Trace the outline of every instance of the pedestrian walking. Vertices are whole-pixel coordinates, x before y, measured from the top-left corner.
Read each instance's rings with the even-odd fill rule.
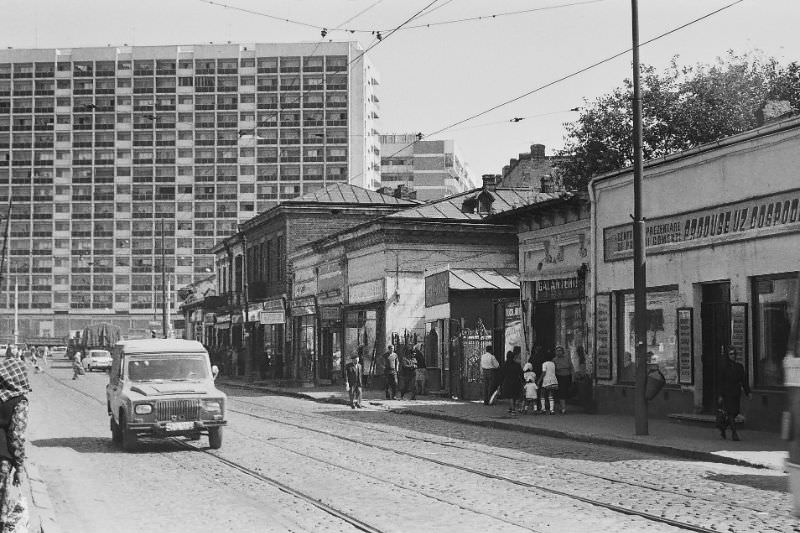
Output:
[[[550,415],[555,415],[555,395],[559,387],[556,375],[556,369],[553,360],[553,354],[547,354],[542,365],[542,380],[541,384],[542,396],[545,402],[542,406],[543,412],[548,411]]]
[[[406,348],[403,354],[400,358],[400,398],[404,400],[404,395],[409,391],[411,395],[411,400],[416,400],[416,394],[415,382],[416,372],[416,359],[412,351]]]
[[[79,376],[84,375],[85,371],[82,365],[81,351],[76,351],[73,356],[72,369],[73,367],[73,380],[77,380]]]
[[[362,388],[363,370],[358,354],[353,354],[348,362],[345,366],[345,388],[349,395],[350,405],[352,409],[361,408],[362,394]]]
[[[499,364],[493,353],[493,349],[492,345],[486,345],[484,352],[481,356],[480,363],[483,385],[483,397],[485,405],[489,405],[489,400],[496,387],[496,375]]]
[[[383,356],[384,360],[385,395],[386,399],[396,400],[397,388],[397,380],[399,368],[399,361],[394,346],[390,344]]]
[[[422,395],[427,395],[427,367],[421,343],[417,343],[414,347],[413,352],[416,361],[415,380],[415,393]]]
[[[518,403],[522,397],[524,380],[522,367],[519,361],[519,356],[515,355],[513,351],[509,350],[506,355],[506,360],[503,365],[501,371],[502,380],[501,387],[501,397],[509,399],[509,413],[516,413]]]
[[[41,357],[44,368],[48,366],[48,362],[49,356],[50,355],[48,346],[43,346],[41,352]]]
[[[732,440],[736,441],[740,440],[735,424],[735,419],[740,414],[741,394],[743,389],[747,398],[750,398],[750,389],[743,365],[736,360],[737,352],[736,348],[732,346],[728,350],[728,357],[721,356],[720,366],[718,370],[718,381],[719,395],[718,400],[720,411],[717,423],[721,438],[726,439],[726,429],[730,427]]]
[[[562,346],[555,347],[555,356],[553,359],[558,387],[557,395],[559,401],[561,414],[566,414],[566,402],[572,388],[572,384],[574,369],[571,358]]]
[[[21,488],[21,476],[25,460],[25,436],[28,418],[28,402],[27,395],[31,390],[24,362],[11,356],[0,360],[0,532],[28,532],[29,520],[26,500]]]

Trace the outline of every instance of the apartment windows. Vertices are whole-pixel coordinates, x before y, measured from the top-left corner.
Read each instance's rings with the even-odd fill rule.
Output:
[[[332,107],[336,108],[341,107],[347,107],[347,96],[345,92],[341,94],[327,94],[327,107]]]
[[[196,92],[213,92],[215,89],[215,78],[212,76],[195,76],[195,88]]]
[[[132,80],[129,78],[118,78],[116,79],[117,83],[117,88],[131,88],[132,86]]]
[[[257,71],[260,73],[276,73],[278,69],[278,57],[266,57],[264,58],[257,58]]]
[[[133,88],[134,86],[134,94],[148,93],[152,93],[155,87],[153,78],[135,78]],[[122,79],[117,80],[121,81]]]
[[[257,103],[257,109],[277,109],[278,103],[278,96],[275,94],[258,94]]]
[[[131,61],[129,60],[125,60],[121,61],[117,61],[117,70],[120,71],[126,72],[131,70],[132,66]]]
[[[281,181],[300,181],[300,167],[293,165],[289,165],[281,167]]]
[[[217,113],[217,128],[236,128],[238,125],[238,115],[235,113]]]
[[[326,114],[326,126],[347,126],[347,113],[343,111],[328,111]]]
[[[176,62],[173,60],[156,60],[156,75],[170,75],[174,76],[176,72]]]
[[[234,92],[238,90],[238,79],[234,76],[229,76],[227,77],[219,77],[217,81],[217,90],[220,92]]]
[[[255,84],[255,77],[253,76],[241,76],[240,81],[240,85],[243,86],[254,86]]]
[[[238,105],[238,100],[237,95],[217,95],[217,109],[224,110],[230,110],[237,109]],[[208,109],[213,109],[213,96],[212,98],[212,106]]]
[[[311,94],[305,94],[303,98],[303,106],[306,108],[320,108],[324,107],[324,102],[322,94],[309,93]]]
[[[240,67],[247,68],[252,68],[256,66],[256,63],[255,58],[241,58],[240,61]]]
[[[245,104],[251,104],[255,103],[255,94],[251,93],[247,93],[239,95],[240,99],[240,103]]]
[[[194,85],[194,78],[190,76],[183,76],[178,78],[178,85],[181,87],[193,87]]]
[[[280,103],[281,107],[285,109],[289,109],[300,108],[300,103],[301,97],[299,93],[295,94],[280,94]]]
[[[281,145],[292,144],[300,144],[300,130],[296,129],[282,129],[280,135],[281,136],[280,141]]]
[[[153,76],[154,72],[153,60],[137,60],[133,62],[134,71],[134,75],[139,76]]]
[[[303,167],[303,180],[323,180],[324,177],[323,168],[321,165],[308,165]]]
[[[347,148],[334,148],[328,147],[326,155],[326,161],[331,162],[343,162],[347,160]]]
[[[325,56],[326,70],[328,72],[342,72],[347,68],[347,64],[348,60],[346,56]]]

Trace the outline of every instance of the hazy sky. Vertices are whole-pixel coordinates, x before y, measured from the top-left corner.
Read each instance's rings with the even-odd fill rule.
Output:
[[[225,4],[333,29],[368,7],[367,11],[343,27],[361,30],[382,30],[383,40],[369,55],[381,74],[381,132],[432,132],[545,84],[630,47],[630,0],[439,0],[430,8],[434,11],[408,26],[537,8],[551,8],[534,12],[402,31],[388,37],[388,32],[433,0],[217,0]],[[0,45],[17,48],[208,43],[320,41],[320,30],[193,0],[1,0]],[[629,54],[431,138],[453,138],[475,173],[499,173],[508,160],[534,143],[546,144],[548,153],[563,144],[563,123],[577,116],[568,110],[619,85],[631,73]],[[663,69],[675,54],[681,64],[708,62],[731,49],[739,52],[757,49],[786,63],[800,59],[800,0],[745,0],[729,9],[642,48],[641,61]],[[643,41],[733,2],[729,0],[640,0],[640,34]],[[329,31],[328,40],[359,40],[365,47],[375,42],[370,32]],[[514,117],[529,117],[516,123],[508,122]]]

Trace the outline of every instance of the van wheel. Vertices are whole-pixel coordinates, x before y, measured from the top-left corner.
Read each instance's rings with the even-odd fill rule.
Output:
[[[121,429],[112,415],[110,418],[110,425],[112,437],[112,443],[119,444],[122,440],[122,433]]]
[[[217,427],[209,428],[209,445],[211,449],[217,449],[221,448],[223,440],[223,428],[220,426]]]
[[[137,439],[136,434],[131,431],[127,429],[127,423],[125,413],[121,411],[120,422],[120,426],[122,446],[125,451],[131,451],[135,449],[137,443]]]

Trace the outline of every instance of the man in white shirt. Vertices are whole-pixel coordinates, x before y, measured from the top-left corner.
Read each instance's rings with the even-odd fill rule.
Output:
[[[491,345],[487,345],[484,352],[481,356],[480,362],[483,384],[483,397],[485,405],[489,405],[490,396],[494,391],[496,378],[495,377],[496,371],[499,366],[499,364],[493,353],[493,348]]]

